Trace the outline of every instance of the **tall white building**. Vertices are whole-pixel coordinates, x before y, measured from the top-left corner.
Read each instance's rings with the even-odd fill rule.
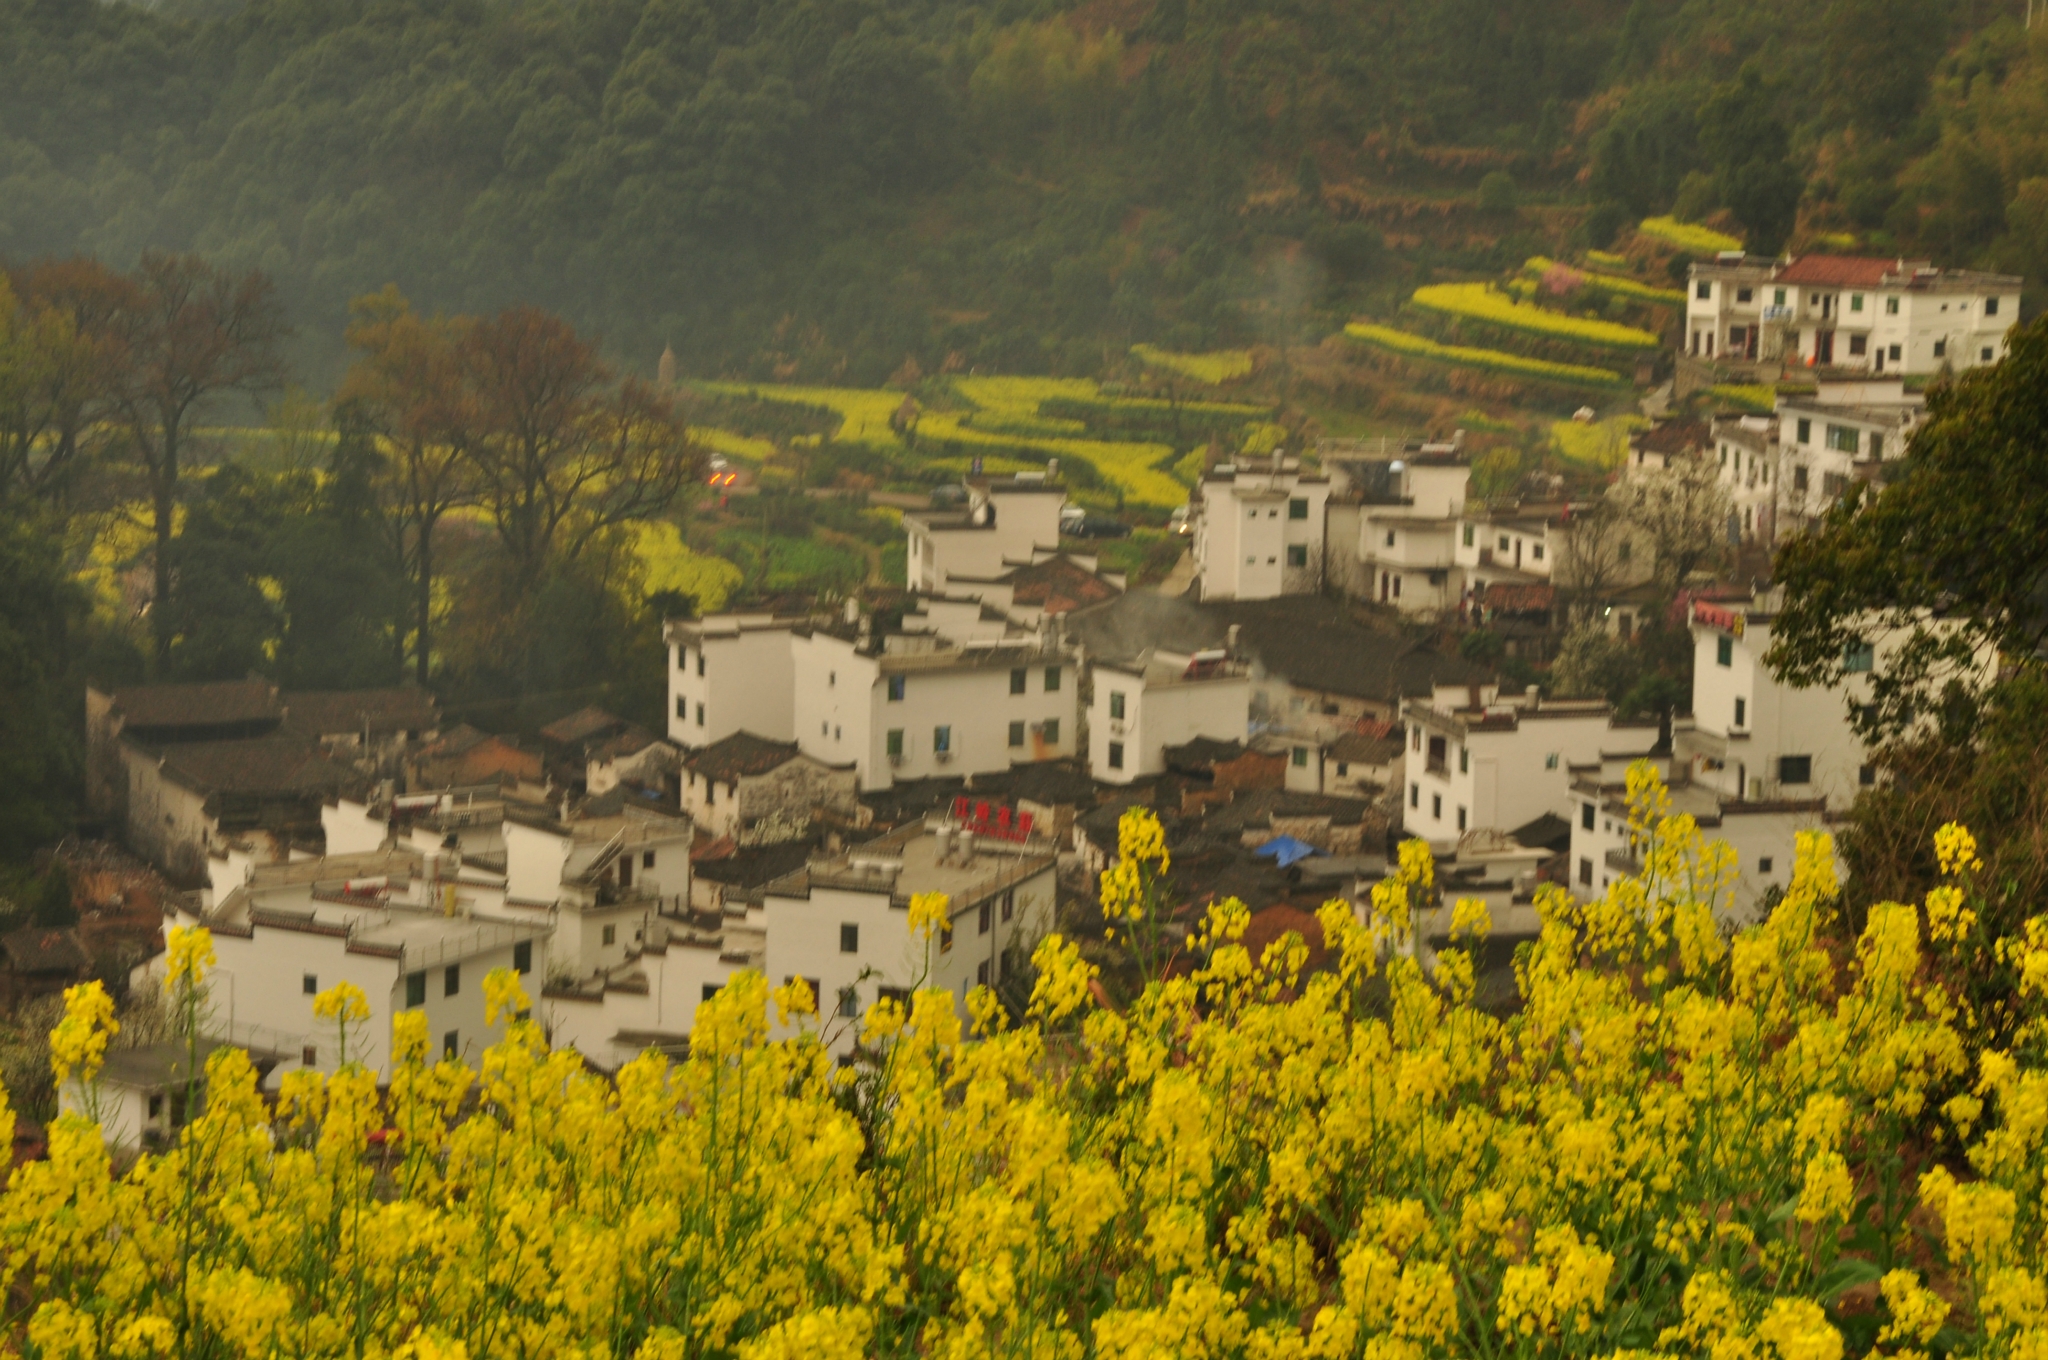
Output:
[[[690,748],[701,748],[743,731],[771,740],[795,740],[791,630],[807,620],[766,614],[727,614],[686,621],[670,620],[663,631],[670,653],[668,672],[669,705],[668,732],[673,741]]]
[[[1906,391],[1902,380],[1874,380],[1855,382],[1820,382],[1813,397],[1781,397],[1777,404],[1779,474],[1776,487],[1777,515],[1782,532],[1795,532],[1825,512],[1856,480],[1874,480],[1881,464],[1902,457],[1910,434],[1925,416],[1924,398]]]
[[[1801,256],[1782,263],[1731,253],[1690,267],[1685,352],[1696,358],[1856,369],[1875,374],[1928,375],[1992,363],[2005,356],[2008,333],[2019,319],[2020,277],[1937,267],[1926,261],[1821,255]]]
[[[1152,650],[1130,663],[1099,662],[1094,666],[1092,693],[1088,710],[1089,770],[1100,781],[1122,784],[1166,770],[1165,750],[1204,736],[1223,743],[1248,739],[1252,685],[1248,667],[1231,659],[1224,648],[1189,654]]]
[[[1034,552],[1056,552],[1059,542],[1060,511],[1065,503],[1065,490],[1054,467],[1047,473],[1021,474],[1008,478],[970,478],[965,482],[966,504],[958,509],[909,511],[902,516],[907,538],[907,581],[910,591],[923,594],[946,593],[954,577],[990,578],[1000,575],[1015,563],[1034,561]]]
[[[1350,594],[1413,613],[1437,613],[1458,606],[1465,589],[1458,563],[1458,540],[1471,470],[1459,437],[1448,441],[1410,444],[1393,454],[1372,455],[1360,445],[1329,446],[1325,457],[1333,472],[1329,535],[1332,577]]]
[[[1240,455],[1235,461],[1218,465],[1203,476],[1194,527],[1193,555],[1200,596],[1204,600],[1256,600],[1315,591],[1320,586],[1325,568],[1324,508],[1331,488],[1327,477],[1304,472],[1298,457],[1278,452],[1266,455]]]
[[[1503,698],[1490,685],[1475,695],[1465,689],[1440,689],[1431,700],[1408,700],[1402,707],[1407,730],[1403,830],[1447,850],[1474,830],[1507,834],[1548,813],[1562,815],[1567,807],[1571,766],[1595,762],[1611,737],[1611,710],[1603,701],[1541,700],[1535,691]]]

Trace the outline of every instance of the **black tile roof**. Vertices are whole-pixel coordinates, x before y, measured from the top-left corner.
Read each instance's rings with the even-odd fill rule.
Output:
[[[770,740],[746,731],[740,731],[689,754],[683,761],[683,767],[694,774],[730,784],[742,777],[766,774],[802,754],[797,743]]]

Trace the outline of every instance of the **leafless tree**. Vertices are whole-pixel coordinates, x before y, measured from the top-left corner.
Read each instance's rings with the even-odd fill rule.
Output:
[[[1574,616],[1582,620],[1596,615],[1628,581],[1633,547],[1633,529],[1621,505],[1612,497],[1603,497],[1584,504],[1571,506],[1562,524],[1562,544],[1556,560],[1556,584],[1570,602]]]
[[[1624,480],[1615,491],[1629,521],[1646,536],[1654,552],[1653,578],[1666,593],[1675,593],[1697,570],[1718,563],[1725,553],[1732,499],[1720,479],[1718,467],[1701,457],[1675,458],[1666,468],[1639,473]]]

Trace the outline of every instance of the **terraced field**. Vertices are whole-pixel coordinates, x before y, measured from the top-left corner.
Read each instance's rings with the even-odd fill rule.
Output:
[[[1501,374],[1506,376],[1578,388],[1618,388],[1626,385],[1620,373],[1597,367],[1556,363],[1502,351],[1477,347],[1445,345],[1426,337],[1375,324],[1355,323],[1346,327],[1345,334],[1355,341],[1410,359]]]

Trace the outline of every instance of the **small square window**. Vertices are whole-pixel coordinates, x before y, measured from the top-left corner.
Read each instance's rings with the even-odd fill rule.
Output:
[[[1024,668],[1013,668],[1010,673],[1009,686],[1009,692],[1014,695],[1027,693],[1027,679],[1028,671]]]
[[[1994,350],[1990,347],[1985,347],[1980,350],[1980,360],[1987,363],[1993,360]]]
[[[678,696],[675,703],[675,715],[678,720],[688,721],[689,713],[689,702],[684,696]]]
[[[951,729],[949,724],[934,727],[933,748],[934,752],[943,754],[951,752]]]
[[[1773,872],[1774,861],[1772,857],[1760,857],[1758,861],[1758,868],[1760,873],[1767,875]]]
[[[1508,551],[1510,544],[1509,539],[1507,535],[1499,535],[1497,539],[1497,551],[1504,552]]]
[[[451,1030],[444,1033],[442,1053],[444,1058],[451,1059],[456,1058],[460,1050],[459,1030]]]
[[[1850,300],[1850,312],[1862,312],[1864,309],[1864,295],[1860,294],[1852,294]]]
[[[1308,764],[1308,749],[1301,746],[1294,746],[1291,751],[1291,763],[1296,768],[1306,768]]]
[[[1887,297],[1886,302],[1885,311],[1887,315],[1897,315],[1899,312],[1899,299],[1895,297]]]
[[[987,986],[989,982],[989,961],[983,960],[977,964],[976,979],[977,985]]]
[[[1781,783],[1787,785],[1804,785],[1811,782],[1812,757],[1804,755],[1798,756],[1783,756],[1779,758],[1779,778]]]
[[[1868,673],[1874,668],[1874,648],[1869,642],[1854,642],[1845,649],[1844,670],[1850,673]]]
[[[1710,282],[1702,281],[1696,284],[1695,297],[1699,300],[1710,300],[1712,295],[1712,286]]]
[[[461,976],[460,964],[446,966],[444,970],[444,996],[454,996],[460,993]]]
[[[405,1004],[408,1008],[424,1005],[426,998],[426,975],[424,971],[408,973],[405,978]]]
[[[1540,561],[1544,560],[1544,545],[1540,543],[1532,544],[1531,551],[1533,560]]]
[[[1942,339],[1934,341],[1933,348],[1933,357],[1938,359],[1945,357],[1946,351],[1946,340]]]
[[[1596,809],[1593,803],[1589,802],[1581,805],[1581,827],[1589,832],[1595,829]]]
[[[1796,439],[1799,444],[1811,444],[1812,424],[1811,418],[1797,418],[1796,425]]]
[[[1742,287],[1737,289],[1737,302],[1740,304],[1749,304],[1753,299],[1753,290],[1748,287]]]
[[[901,675],[893,675],[887,678],[887,700],[891,702],[900,702],[904,700],[906,689],[906,677]]]
[[[1124,720],[1126,713],[1126,697],[1123,691],[1111,691],[1109,695],[1108,704],[1109,717],[1113,720]]]
[[[841,953],[852,954],[859,952],[859,925],[855,923],[841,923],[839,930],[839,945]]]
[[[1579,862],[1579,881],[1582,886],[1590,887],[1593,879],[1593,867],[1591,859],[1582,857]]]
[[[1044,669],[1044,691],[1048,693],[1059,692],[1062,687],[1062,669],[1058,666],[1049,666]]]
[[[1294,498],[1289,500],[1288,515],[1289,520],[1307,520],[1309,506],[1306,498]]]
[[[617,924],[608,924],[602,927],[602,944],[608,947],[616,944],[617,936]]]
[[[904,753],[904,733],[902,729],[889,729],[886,734],[886,754],[891,757],[901,757]]]
[[[1042,725],[1042,734],[1044,742],[1050,746],[1058,744],[1060,737],[1060,725],[1058,719],[1048,719]]]
[[[857,1018],[859,1014],[859,996],[857,988],[849,986],[840,989],[837,1014],[841,1018]]]
[[[1783,288],[1774,289],[1774,296],[1773,305],[1781,307],[1787,305],[1787,290]]]
[[[1890,361],[1896,362],[1900,360],[1902,356],[1902,347],[1898,344],[1888,345],[1887,356]]]
[[[1013,748],[1021,748],[1025,742],[1025,723],[1019,719],[1008,724],[1008,745]]]
[[[1286,552],[1287,565],[1296,568],[1307,567],[1307,545],[1288,545]]]
[[[1125,751],[1124,743],[1119,742],[1109,742],[1107,749],[1107,761],[1109,768],[1119,770],[1124,769]]]
[[[701,993],[700,1000],[705,1001],[710,1001],[720,992],[720,984],[706,983],[701,985]]]
[[[1545,761],[1545,770],[1554,770],[1558,768],[1559,756],[1558,752],[1551,752],[1546,754]]]
[[[1475,535],[1475,529],[1473,525],[1467,524],[1462,528],[1462,544],[1466,547],[1474,547]]]
[[[1731,667],[1733,650],[1732,638],[1723,635],[1716,638],[1716,664],[1722,667]]]
[[[302,1065],[309,1068],[318,1065],[318,1046],[308,1045],[302,1047],[301,1059]]]
[[[529,940],[516,943],[513,950],[513,960],[515,972],[522,975],[532,972],[532,942]]]
[[[1392,530],[1387,530],[1384,536],[1384,545],[1389,548],[1395,547],[1396,542],[1396,532]]]
[[[1867,354],[1868,337],[1860,334],[1849,337],[1848,351],[1851,356],[1863,356]]]
[[[302,990],[304,995],[317,995],[319,989],[317,975],[309,973],[302,976]]]

